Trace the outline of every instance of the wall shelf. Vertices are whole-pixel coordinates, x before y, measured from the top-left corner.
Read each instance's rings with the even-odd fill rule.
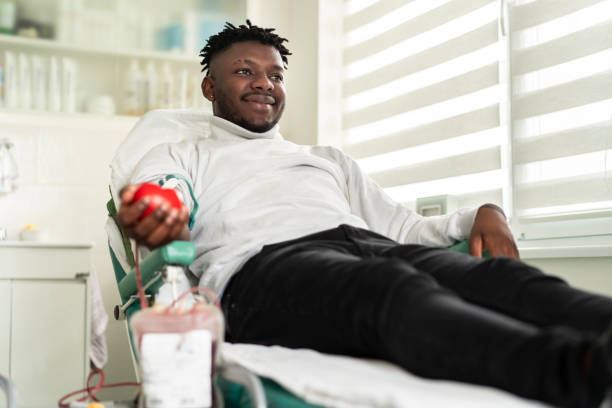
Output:
[[[85,113],[58,113],[38,111],[31,111],[12,109],[0,109],[0,123],[7,124],[15,124],[34,123],[38,126],[47,126],[51,127],[58,126],[67,126],[71,128],[79,128],[83,127],[87,128],[106,129],[129,129],[142,117],[136,116],[115,115],[109,116]]]
[[[29,38],[12,35],[0,34],[0,44],[4,46],[3,48],[14,48],[20,51],[39,51],[44,50],[52,53],[78,55],[92,55],[104,57],[112,57],[145,59],[149,59],[163,61],[185,63],[192,63],[199,62],[199,57],[196,55],[190,56],[190,55],[168,52],[147,51],[132,49],[110,49],[94,48],[86,46],[60,42],[55,40],[35,38]]]

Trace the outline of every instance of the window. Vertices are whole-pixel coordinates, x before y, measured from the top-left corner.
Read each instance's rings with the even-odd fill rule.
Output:
[[[512,87],[512,99],[514,167],[514,204],[518,220],[526,236],[535,238],[547,235],[546,230],[562,227],[556,235],[575,235],[612,233],[612,116],[612,0],[547,1],[510,2]]]
[[[514,232],[526,238],[612,233],[612,0],[412,0],[352,0],[345,1],[342,98],[342,148],[395,199],[413,207],[417,198],[446,194],[456,196],[460,206],[472,206],[491,201],[502,206],[511,217]]]

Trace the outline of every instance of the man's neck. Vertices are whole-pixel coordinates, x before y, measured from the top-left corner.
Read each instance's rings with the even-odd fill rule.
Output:
[[[211,127],[212,133],[218,136],[223,136],[219,133],[226,133],[248,139],[280,139],[279,130],[279,125],[277,124],[268,131],[259,133],[257,132],[253,132],[218,116],[213,116],[211,119]]]

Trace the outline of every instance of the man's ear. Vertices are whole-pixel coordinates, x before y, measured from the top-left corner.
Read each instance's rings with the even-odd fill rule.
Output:
[[[203,95],[205,98],[212,102],[214,101],[214,81],[211,76],[207,75],[208,76],[205,76],[202,82],[201,87]]]

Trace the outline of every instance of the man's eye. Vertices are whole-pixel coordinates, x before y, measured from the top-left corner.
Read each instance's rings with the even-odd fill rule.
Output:
[[[244,75],[248,75],[252,72],[248,69],[240,69],[236,71],[236,73]]]
[[[274,74],[269,77],[274,81],[281,82],[283,81],[283,76],[278,74]]]

